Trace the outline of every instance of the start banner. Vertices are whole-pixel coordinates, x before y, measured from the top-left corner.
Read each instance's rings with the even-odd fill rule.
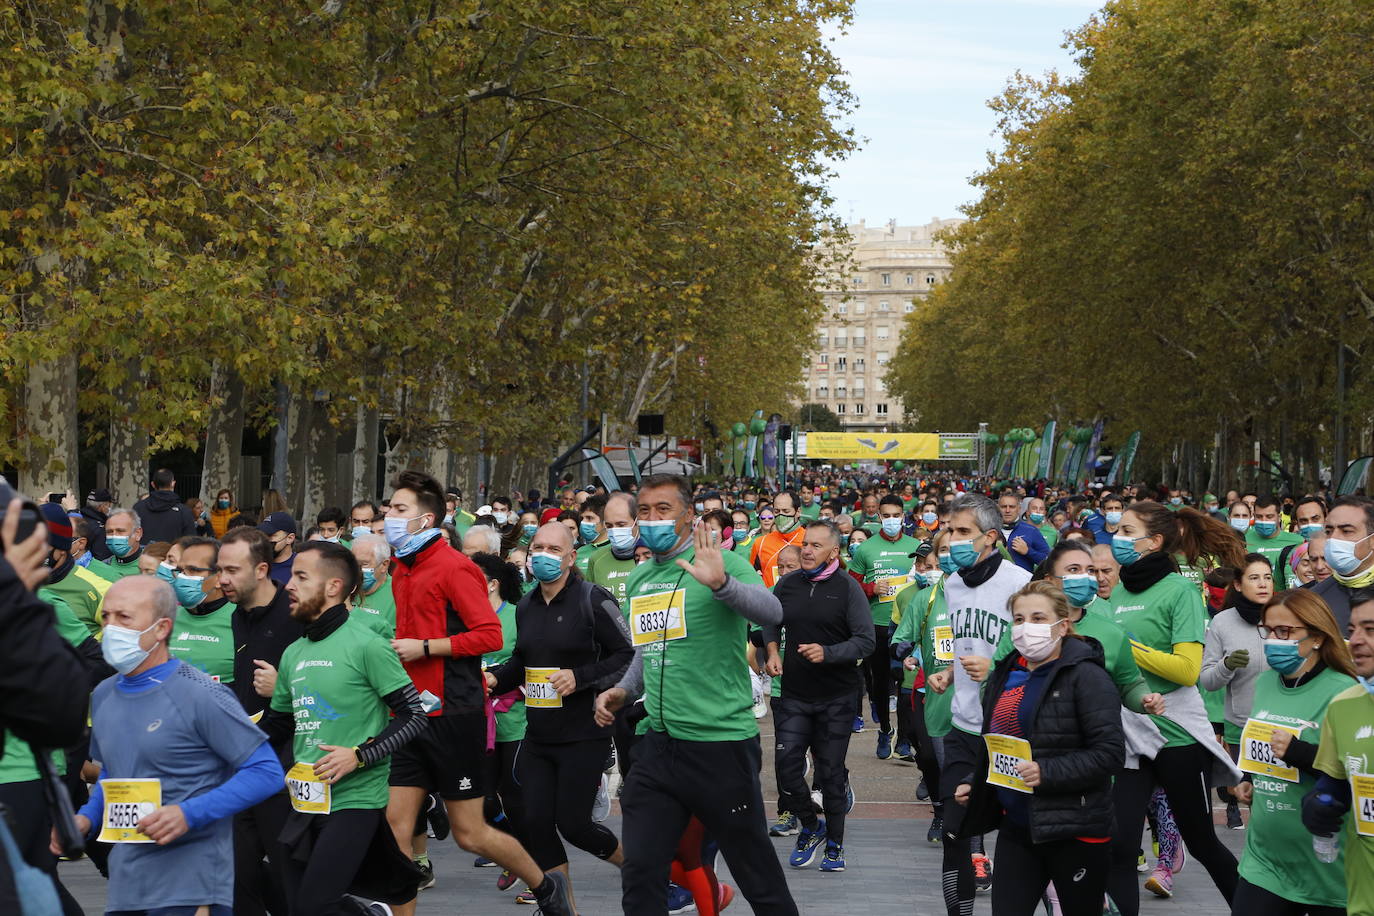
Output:
[[[970,459],[976,458],[976,434],[900,433],[865,433],[807,432],[805,458],[813,459],[860,460],[880,461],[897,460],[908,461]]]

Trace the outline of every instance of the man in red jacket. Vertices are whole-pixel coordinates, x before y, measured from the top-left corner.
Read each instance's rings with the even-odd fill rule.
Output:
[[[559,872],[543,873],[515,838],[490,826],[484,818],[483,760],[486,747],[486,695],[480,657],[503,646],[502,627],[488,600],[485,576],[473,562],[450,546],[438,527],[445,513],[445,495],[437,480],[420,471],[403,471],[393,482],[393,493],[385,520],[385,536],[396,554],[391,574],[396,610],[396,638],[391,642],[419,693],[431,727],[392,756],[387,817],[400,848],[409,855],[417,817],[428,792],[436,791],[445,802],[454,838],[462,849],[493,860],[533,888],[542,913],[553,914],[573,913],[566,877]],[[415,910],[415,900],[394,909],[401,916],[409,916]]]

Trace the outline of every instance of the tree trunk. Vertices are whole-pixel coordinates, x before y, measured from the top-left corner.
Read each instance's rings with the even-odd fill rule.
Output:
[[[50,492],[76,491],[78,486],[77,363],[75,353],[31,364],[23,389],[23,413],[20,430],[25,456],[19,479],[19,489],[39,502]]]
[[[377,500],[377,462],[379,451],[379,414],[377,410],[360,406],[357,410],[355,441],[352,466],[353,470],[352,488],[353,498]]]
[[[311,459],[310,444],[311,420],[315,405],[312,399],[296,395],[293,391],[288,411],[287,434],[290,443],[287,458],[287,488],[282,492],[290,512],[300,521],[304,516],[305,495],[308,467]],[[305,530],[302,524],[301,533]]]
[[[241,496],[242,440],[245,414],[244,403],[245,387],[242,379],[234,370],[217,363],[211,373],[209,403],[211,410],[206,436],[201,483],[201,498],[210,506],[216,493],[221,488],[230,489],[236,501]]]
[[[284,496],[287,491],[287,481],[289,477],[290,433],[292,394],[289,388],[282,382],[274,382],[275,398],[274,415],[275,423],[272,444],[271,488]]]
[[[329,419],[328,402],[323,400],[311,400],[308,418],[301,423],[304,436],[304,466],[302,475],[301,512],[299,527],[303,530],[311,525],[319,512],[327,505],[330,482],[336,471],[337,434]]]

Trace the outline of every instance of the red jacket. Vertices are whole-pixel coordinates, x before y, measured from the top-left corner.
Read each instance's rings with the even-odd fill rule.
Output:
[[[408,557],[397,557],[392,572],[392,589],[396,604],[396,638],[449,640],[452,655],[424,657],[403,664],[420,694],[427,692],[443,701],[429,716],[484,712],[486,690],[481,667],[481,656],[503,646],[502,626],[487,597],[485,576],[471,560],[451,547],[442,536]]]

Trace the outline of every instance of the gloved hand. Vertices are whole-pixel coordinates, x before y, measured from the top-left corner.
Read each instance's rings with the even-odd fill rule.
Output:
[[[1329,836],[1340,834],[1344,816],[1350,807],[1348,782],[1337,784],[1345,787],[1344,797],[1338,792],[1329,791],[1332,787],[1324,787],[1322,783],[1305,795],[1302,802],[1302,821],[1307,830],[1313,834]]]
[[[1240,649],[1232,652],[1225,656],[1224,663],[1225,667],[1231,670],[1235,670],[1247,667],[1249,660],[1248,650],[1244,649]]]

